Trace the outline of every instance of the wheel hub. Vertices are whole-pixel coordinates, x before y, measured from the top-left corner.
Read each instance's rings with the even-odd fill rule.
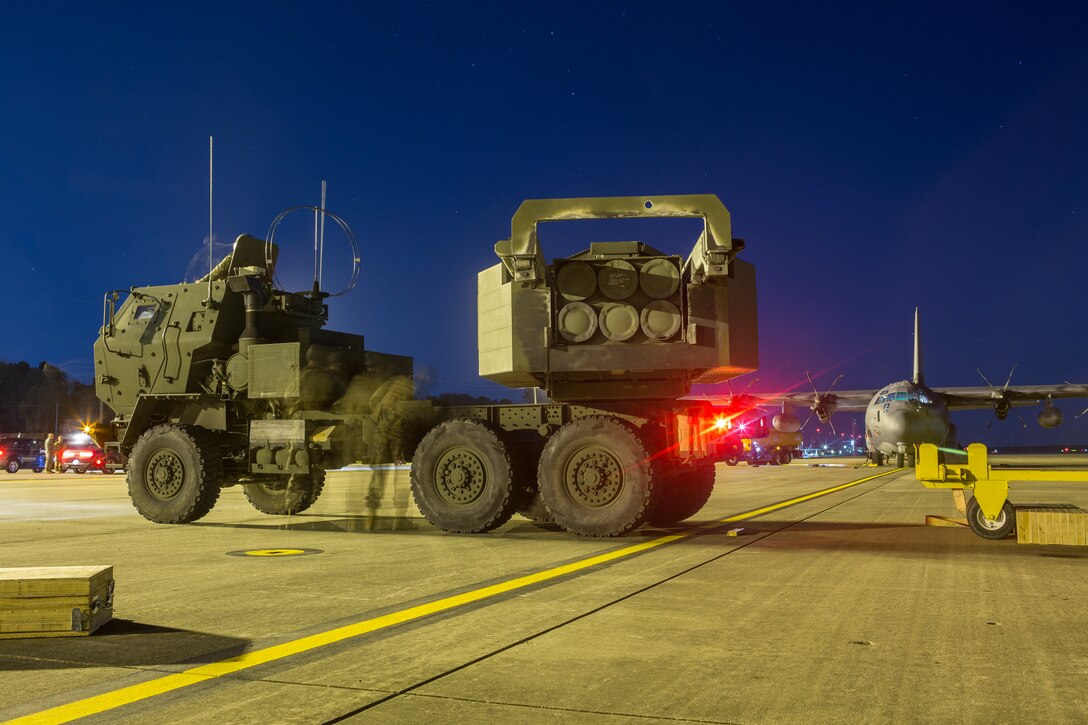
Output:
[[[435,465],[434,484],[437,492],[444,501],[456,505],[466,505],[478,499],[484,492],[487,482],[487,473],[483,462],[472,450],[465,448],[454,448],[441,455]]]
[[[976,520],[982,528],[993,531],[1001,529],[1005,524],[1006,519],[1004,511],[1000,512],[996,519],[992,520],[986,517],[980,509],[977,514]]]
[[[153,454],[148,461],[145,468],[145,479],[148,491],[157,499],[165,501],[174,498],[181,491],[184,484],[185,471],[183,462],[175,451],[168,449],[161,449]]]
[[[619,462],[609,450],[595,445],[578,451],[568,462],[564,469],[563,482],[566,493],[576,504],[594,508],[607,506],[617,499],[624,486],[624,472]]]

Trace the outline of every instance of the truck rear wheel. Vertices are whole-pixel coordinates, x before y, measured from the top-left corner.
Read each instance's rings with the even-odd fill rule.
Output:
[[[708,501],[715,483],[715,467],[712,463],[693,466],[686,466],[674,470],[669,476],[658,501],[647,521],[652,525],[662,527],[674,525],[698,513]]]
[[[198,520],[212,509],[219,496],[223,477],[221,457],[210,435],[201,428],[167,425],[158,425],[144,432],[137,440],[128,463],[127,479],[129,494],[136,508],[146,518],[157,523],[186,523]]]
[[[429,431],[415,450],[411,470],[411,487],[416,505],[427,520],[440,529],[454,533],[480,533],[489,531],[507,522],[514,513],[517,499],[513,478],[513,469],[508,449],[494,429],[480,421],[459,419],[445,422]]]
[[[265,477],[255,482],[244,484],[244,492],[247,499],[256,510],[271,515],[287,515],[300,513],[310,508],[320,496],[325,482],[325,471],[321,469],[312,469],[310,474],[296,474]]]
[[[642,525],[653,506],[658,485],[656,464],[651,461],[644,442],[634,430],[621,420],[602,416],[590,416],[569,422],[550,438],[543,451],[538,469],[538,486],[546,506],[560,525],[570,532],[584,536],[605,537],[622,535]]]

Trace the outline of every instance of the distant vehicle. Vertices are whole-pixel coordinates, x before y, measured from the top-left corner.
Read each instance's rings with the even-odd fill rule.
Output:
[[[8,437],[0,439],[0,458],[7,472],[13,474],[24,468],[29,468],[36,472],[41,472],[44,468],[44,453],[41,442],[37,439],[27,438]]]
[[[717,455],[728,465],[735,466],[741,461],[746,461],[749,465],[756,466],[765,464],[778,465],[787,465],[792,459],[801,457],[801,435],[799,431],[788,432],[780,431],[768,422],[770,415],[756,419],[746,421],[730,428],[716,444]]]
[[[81,474],[91,471],[104,471],[105,457],[104,451],[90,440],[84,441],[65,442],[58,455],[58,469],[61,473],[70,472]]]

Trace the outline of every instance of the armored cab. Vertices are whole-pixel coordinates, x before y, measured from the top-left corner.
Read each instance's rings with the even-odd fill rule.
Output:
[[[525,200],[512,219],[511,237],[495,244],[501,262],[478,274],[479,364],[481,376],[510,387],[541,387],[556,401],[582,402],[636,400],[672,400],[688,394],[691,384],[720,382],[756,368],[758,356],[754,266],[735,258],[744,241],[732,238],[729,213],[716,195]],[[558,220],[636,218],[675,217],[701,218],[705,225],[688,258],[662,252],[640,242],[595,242],[580,254],[546,263],[538,239],[538,222]]]
[[[97,394],[117,415],[115,428],[123,451],[130,449],[139,435],[152,423],[167,422],[176,425],[195,425],[211,431],[230,431],[274,403],[302,409],[326,409],[351,377],[365,368],[362,336],[323,330],[328,314],[322,296],[284,292],[272,284],[275,249],[264,242],[244,234],[236,240],[232,253],[203,278],[192,283],[132,288],[120,307],[115,307],[120,292],[107,293],[103,327],[94,347]],[[245,401],[269,401],[264,405],[247,405],[248,414],[242,416],[236,405]]]
[[[97,442],[126,456],[130,496],[139,511],[150,520],[173,523],[197,520],[212,508],[222,486],[244,484],[246,496],[258,510],[276,514],[300,512],[313,503],[322,490],[325,468],[338,466],[362,456],[359,428],[366,417],[366,391],[377,386],[366,369],[375,362],[411,378],[411,358],[377,354],[368,359],[361,336],[322,329],[327,321],[326,294],[318,289],[299,293],[279,289],[275,283],[276,245],[243,234],[236,241],[232,252],[203,278],[195,282],[133,288],[119,305],[122,291],[106,293],[102,328],[94,347],[97,395],[116,415],[109,427],[95,430]],[[350,389],[358,406],[343,401]]]

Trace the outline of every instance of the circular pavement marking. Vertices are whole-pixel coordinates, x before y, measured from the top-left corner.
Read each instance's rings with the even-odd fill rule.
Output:
[[[261,549],[230,551],[226,555],[235,556],[260,557],[273,557],[296,556],[316,554],[323,553],[323,550],[317,549],[289,548],[275,548],[273,549]]]

